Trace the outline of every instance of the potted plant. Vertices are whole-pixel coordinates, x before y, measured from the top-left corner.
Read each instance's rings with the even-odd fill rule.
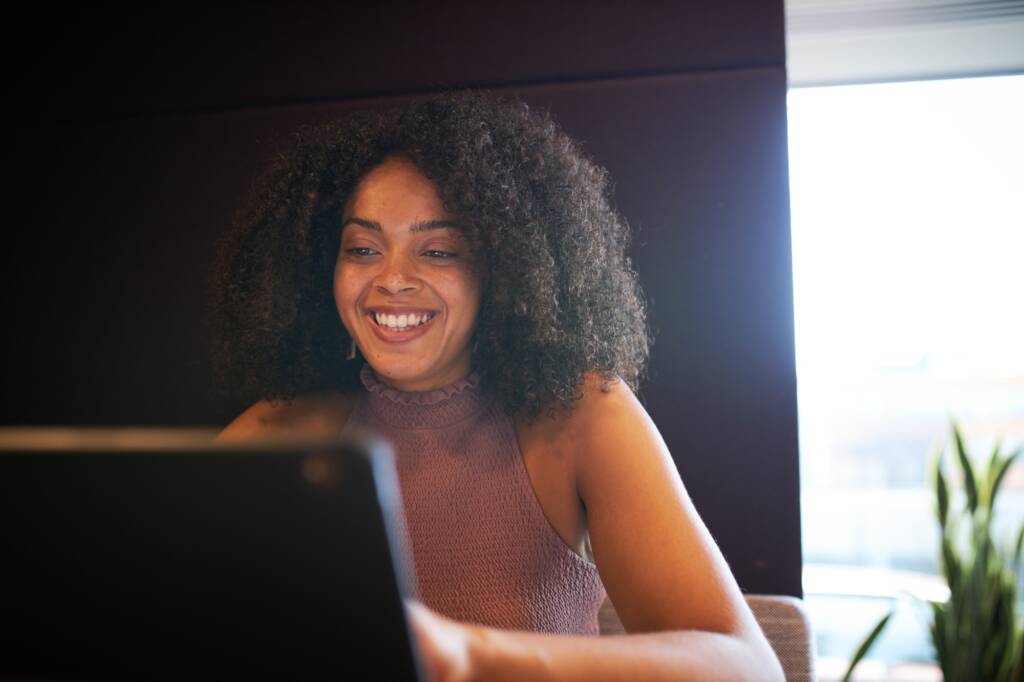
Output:
[[[996,497],[1007,472],[1021,452],[1003,453],[998,442],[985,465],[974,464],[967,450],[960,430],[955,423],[952,427],[954,458],[963,482],[963,503],[954,505],[944,468],[944,448],[940,448],[934,459],[932,477],[936,500],[935,510],[940,532],[940,568],[949,588],[949,599],[944,602],[929,602],[931,614],[930,633],[938,664],[946,682],[1024,682],[1024,616],[1018,608],[1018,582],[1024,545],[1024,522],[1016,533],[1015,542],[1001,547],[993,536],[992,528]],[[872,630],[857,650],[843,679],[848,682],[855,667],[882,633],[891,616],[891,611]]]

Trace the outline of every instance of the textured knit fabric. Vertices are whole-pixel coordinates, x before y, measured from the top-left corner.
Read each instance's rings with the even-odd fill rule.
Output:
[[[595,566],[572,550],[551,527],[536,498],[521,455],[512,421],[498,406],[496,399],[481,390],[476,374],[449,386],[424,393],[403,392],[380,383],[368,365],[361,374],[367,392],[355,407],[346,428],[366,430],[386,438],[394,448],[419,598],[429,607],[450,618],[502,628],[565,633],[598,634],[598,610],[606,595]]]

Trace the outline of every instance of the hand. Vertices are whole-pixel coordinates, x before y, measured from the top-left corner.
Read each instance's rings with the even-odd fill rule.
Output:
[[[471,626],[464,625],[439,615],[417,601],[407,601],[406,606],[423,665],[430,682],[466,682],[472,678],[472,670],[470,652],[470,643],[474,631]]]

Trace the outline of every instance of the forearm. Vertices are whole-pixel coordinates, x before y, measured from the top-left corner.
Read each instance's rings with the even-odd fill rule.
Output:
[[[716,680],[756,680],[760,682],[783,679],[781,667],[767,643],[760,636],[744,638],[702,631],[682,631],[602,637],[576,637],[478,628],[471,639],[469,654],[473,680],[486,680],[490,682],[536,680],[599,682],[605,680],[698,680],[705,682]]]

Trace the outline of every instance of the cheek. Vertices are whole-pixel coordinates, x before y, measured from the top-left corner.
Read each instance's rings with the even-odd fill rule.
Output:
[[[333,293],[336,306],[344,317],[353,314],[352,311],[358,299],[359,291],[357,284],[354,280],[350,273],[345,273],[340,267],[335,269],[333,284]]]
[[[452,284],[452,298],[457,301],[463,316],[465,325],[471,329],[475,327],[477,315],[480,307],[481,288],[476,278],[467,274]]]
[[[341,307],[344,295],[343,277],[342,276],[339,268],[336,268],[334,272],[333,281],[333,295],[337,307]]]
[[[350,290],[353,282],[355,272],[350,268],[345,267],[339,260],[334,269],[333,278],[334,289],[336,293],[343,290]]]

